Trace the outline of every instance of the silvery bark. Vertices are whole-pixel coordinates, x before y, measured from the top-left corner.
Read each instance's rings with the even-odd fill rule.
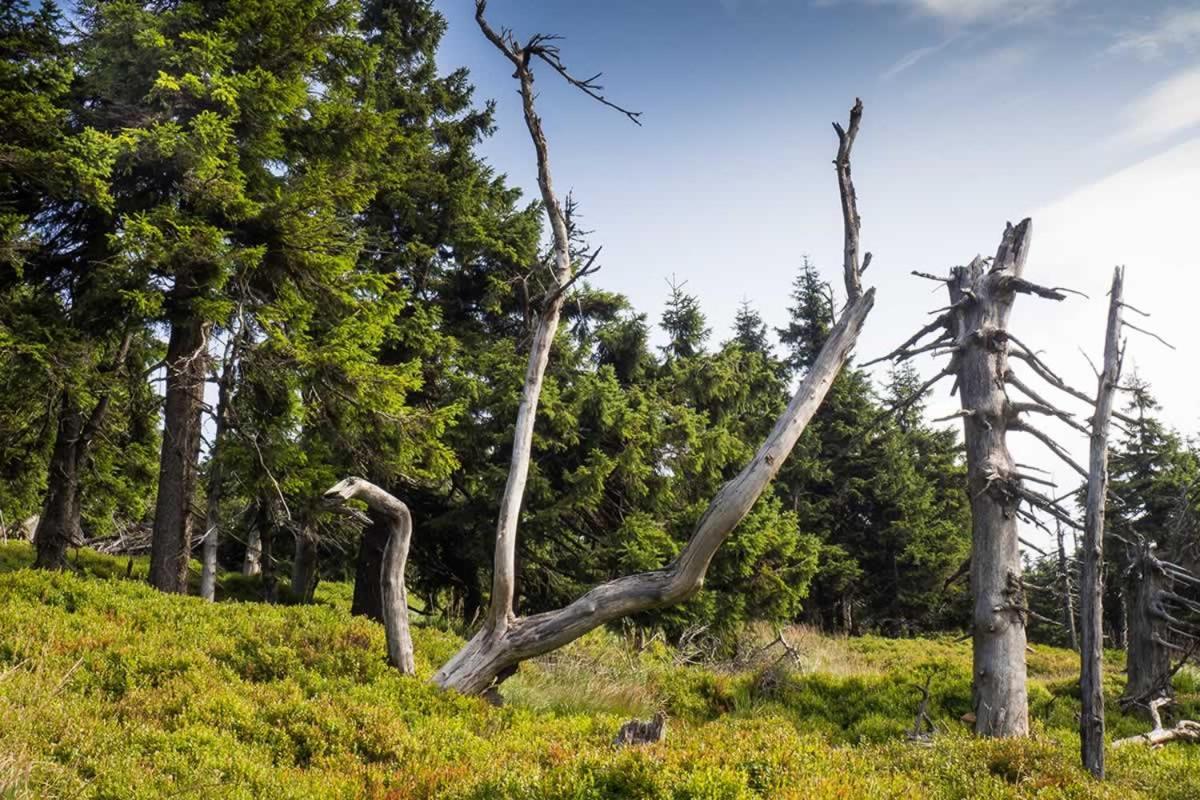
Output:
[[[325,498],[343,500],[354,498],[364,500],[371,511],[372,521],[387,528],[388,538],[384,550],[380,581],[383,621],[386,637],[389,663],[404,674],[410,675],[415,673],[414,654],[409,624],[405,575],[406,562],[412,533],[412,517],[407,505],[379,487],[363,479],[351,477],[340,482],[325,492]]]
[[[1104,525],[1108,483],[1108,432],[1121,366],[1120,332],[1122,308],[1123,270],[1119,267],[1114,272],[1105,342],[1103,368],[1099,378],[1090,438],[1089,473],[1080,582],[1081,654],[1081,689],[1082,707],[1080,719],[1081,754],[1083,765],[1096,777],[1103,778],[1105,770],[1104,741],[1104,707],[1102,666],[1103,648],[1102,618]]]
[[[978,257],[967,267],[955,267],[948,282],[955,352],[951,366],[959,387],[964,426],[972,520],[971,588],[973,593],[973,689],[977,734],[996,737],[1025,736],[1028,732],[1025,610],[1016,513],[1020,480],[1005,437],[1016,416],[1005,390],[1008,350],[1007,323],[1015,295],[1014,282],[1020,279],[1031,243],[1031,221],[1027,219],[1015,227],[1008,224],[994,261],[989,265]]]

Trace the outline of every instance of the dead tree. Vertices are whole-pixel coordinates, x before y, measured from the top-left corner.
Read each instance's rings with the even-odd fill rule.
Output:
[[[1053,300],[1065,299],[1062,291],[1037,285],[1021,278],[1031,240],[1031,220],[1025,219],[1019,225],[1007,225],[995,258],[989,262],[978,256],[966,267],[954,267],[948,277],[914,274],[948,284],[950,305],[938,311],[940,315],[882,360],[904,361],[926,351],[949,356],[948,365],[899,405],[914,402],[938,381],[951,376],[960,398],[967,457],[969,493],[972,511],[972,552],[969,576],[974,599],[972,622],[975,731],[985,736],[1024,736],[1029,732],[1025,665],[1027,608],[1022,583],[1017,519],[1031,516],[1020,508],[1023,501],[1044,509],[1063,521],[1075,524],[1055,502],[1025,485],[1038,481],[1023,473],[1008,453],[1007,431],[1027,431],[1069,461],[1064,451],[1027,421],[1029,413],[1069,417],[1055,408],[1013,376],[1008,356],[1037,359],[1006,330],[1015,295],[1030,294]],[[1032,402],[1013,402],[1006,391],[1010,384],[1023,392]],[[935,338],[922,345],[926,336],[937,333]]]
[[[1108,497],[1108,432],[1123,362],[1123,348],[1120,341],[1123,303],[1123,267],[1114,270],[1105,340],[1103,368],[1098,377],[1098,387],[1091,427],[1089,467],[1080,584],[1081,644],[1081,675],[1080,682],[1082,705],[1080,720],[1081,756],[1083,764],[1096,778],[1104,778],[1104,705],[1102,663],[1103,649],[1102,606],[1103,584],[1102,578],[1105,510]]]
[[[405,576],[405,569],[412,531],[412,520],[408,507],[389,493],[364,479],[352,477],[340,482],[325,492],[325,499],[342,502],[353,498],[364,501],[372,513],[372,521],[387,529],[388,533],[380,574],[383,620],[386,637],[389,663],[402,673],[410,675],[415,673],[414,655],[410,632]]]
[[[1200,649],[1200,602],[1185,596],[1189,587],[1194,592],[1200,585],[1200,578],[1184,566],[1159,556],[1155,543],[1140,539],[1128,545],[1128,566],[1124,575],[1128,598],[1127,611],[1130,620],[1126,659],[1127,685],[1120,702],[1123,708],[1145,710],[1158,698],[1173,696],[1172,678]],[[1178,658],[1172,665],[1172,653]]]
[[[1172,741],[1200,742],[1200,722],[1182,720],[1178,722],[1171,728],[1164,728],[1159,710],[1163,706],[1172,702],[1171,698],[1161,697],[1149,702],[1148,707],[1153,724],[1152,730],[1146,733],[1114,741],[1113,748],[1127,746],[1133,744],[1142,744],[1155,748]]]
[[[1073,595],[1074,590],[1071,579],[1071,570],[1066,553],[1063,528],[1061,522],[1056,521],[1057,564],[1056,575],[1063,606],[1063,627],[1068,633],[1071,649],[1079,652],[1079,645]]]
[[[1173,614],[1170,605],[1174,584],[1165,565],[1156,557],[1154,544],[1143,539],[1129,545],[1127,557],[1128,565],[1123,574],[1126,590],[1129,631],[1126,653],[1127,684],[1120,703],[1125,708],[1147,708],[1149,702],[1157,698],[1172,696],[1171,649],[1176,647],[1170,629]],[[1177,618],[1177,630],[1184,631],[1187,625]]]
[[[213,602],[215,595],[220,515],[220,505],[224,491],[224,466],[221,459],[229,428],[233,390],[240,353],[249,336],[249,329],[244,316],[243,309],[240,305],[233,316],[223,354],[221,372],[218,381],[218,396],[216,409],[213,415],[214,429],[206,490],[206,513],[202,549],[202,565],[200,587],[200,597]]]
[[[551,36],[536,34],[523,45],[506,29],[496,32],[484,18],[486,0],[476,0],[476,20],[485,36],[513,65],[520,88],[525,121],[535,149],[540,193],[551,228],[554,260],[552,285],[541,298],[514,433],[510,471],[498,514],[490,607],[480,630],[433,677],[437,685],[471,694],[483,693],[514,672],[519,662],[554,650],[604,624],[638,612],[679,603],[694,595],[701,587],[712,558],[777,473],[845,363],[874,302],[874,291],[861,291],[859,224],[849,159],[862,116],[862,102],[855,103],[847,129],[834,124],[840,142],[835,163],[845,223],[845,281],[848,300],[817,359],[766,440],[741,472],[721,488],[697,523],[688,542],[673,563],[654,571],[620,577],[598,586],[563,608],[520,618],[514,608],[516,538],[521,504],[530,461],[533,428],[544,374],[567,290],[589,268],[575,269],[565,214],[553,187],[546,139],[535,107],[533,63],[542,62],[584,93],[637,121],[637,115],[604,99],[595,77],[581,81],[568,73]],[[869,264],[869,253],[861,264]]]

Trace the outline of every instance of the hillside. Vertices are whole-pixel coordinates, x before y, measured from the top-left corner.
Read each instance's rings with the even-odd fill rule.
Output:
[[[789,634],[801,657],[797,665],[777,648],[755,653],[737,668],[677,664],[681,655],[654,641],[637,653],[613,633],[595,633],[547,660],[527,665],[504,688],[508,703],[503,707],[433,690],[424,679],[459,644],[456,635],[424,626],[415,630],[419,679],[404,679],[385,665],[382,628],[347,613],[347,586],[322,583],[314,606],[272,606],[161,595],[136,579],[145,566],[138,563],[126,580],[127,562],[84,553],[78,574],[46,574],[22,568],[33,556],[26,544],[7,544],[0,554],[0,798],[180,798],[463,798],[1028,797],[1193,798],[1200,795],[1200,749],[1178,746],[1151,752],[1136,747],[1112,752],[1109,782],[1096,785],[1076,766],[1074,653],[1039,646],[1029,656],[1036,735],[1024,743],[973,739],[957,718],[969,708],[969,644],[949,640],[830,639],[798,628]],[[632,715],[647,716],[660,706],[670,713],[668,740],[648,747],[617,750],[610,743],[615,730]],[[907,742],[921,683],[932,675],[930,713],[940,729],[931,747]],[[1180,676],[1182,708],[1192,716],[1200,703],[1195,673]],[[1109,714],[1111,735],[1128,735],[1145,727],[1135,719]],[[1116,655],[1107,665],[1113,695],[1122,681]]]

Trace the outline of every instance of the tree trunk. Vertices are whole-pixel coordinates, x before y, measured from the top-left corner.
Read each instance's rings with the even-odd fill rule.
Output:
[[[677,559],[665,569],[618,578],[595,587],[564,608],[523,618],[511,617],[502,629],[487,624],[452,658],[433,677],[437,685],[475,695],[488,689],[498,677],[510,673],[519,662],[554,650],[608,622],[633,614],[682,602],[699,590],[712,557],[772,480],[820,404],[849,355],[874,300],[873,289],[845,308],[817,359],[774,428],[749,464],[720,490],[698,522],[687,545]]]
[[[261,534],[257,527],[253,527],[248,534],[242,568],[242,574],[246,576],[254,576],[261,574],[261,561],[262,549]]]
[[[1009,225],[990,269],[978,256],[968,267],[955,267],[948,284],[954,317],[952,329],[956,351],[952,364],[960,391],[967,456],[969,494],[972,512],[971,588],[974,596],[973,647],[975,730],[978,735],[1004,737],[1028,735],[1025,610],[1016,513],[1018,502],[1016,468],[1007,446],[1006,433],[1015,416],[1004,389],[1007,366],[1007,323],[1014,297],[1013,282],[1020,279],[1030,244],[1031,222],[1027,219],[1015,227]]]
[[[89,415],[85,418],[77,400],[68,389],[62,392],[55,442],[48,468],[48,487],[42,513],[37,519],[34,536],[36,554],[35,567],[58,570],[66,566],[66,548],[82,542],[81,520],[82,508],[81,483],[83,472],[88,462],[90,445],[105,419],[111,400],[111,389],[105,388],[101,392]],[[133,340],[133,334],[126,332],[106,372],[114,373],[121,369]]]
[[[1079,646],[1073,598],[1073,588],[1070,577],[1070,571],[1066,554],[1063,531],[1060,522],[1056,530],[1058,554],[1058,577],[1059,589],[1063,598],[1063,622],[1064,628],[1068,633],[1071,649],[1079,652]]]
[[[1163,604],[1164,597],[1172,590],[1168,575],[1154,555],[1148,542],[1143,541],[1137,544],[1126,578],[1128,606],[1128,639],[1126,653],[1127,684],[1121,700],[1122,706],[1132,706],[1145,712],[1151,699],[1173,696],[1169,623],[1165,617],[1170,615]]]
[[[264,602],[275,603],[278,599],[278,588],[277,563],[274,551],[276,540],[276,532],[274,528],[274,521],[269,501],[260,501],[258,517],[258,526],[260,547],[262,587],[262,597]]]
[[[364,616],[382,623],[384,619],[381,585],[384,552],[389,536],[388,520],[371,509],[369,512],[372,522],[364,529],[357,556],[355,580],[351,610],[351,614]]]
[[[206,501],[205,531],[203,535],[202,564],[200,587],[200,597],[211,602],[215,600],[215,594],[219,532],[219,508],[222,490],[221,466],[215,461],[216,452],[211,463]]]
[[[316,538],[309,529],[305,529],[296,538],[295,550],[291,583],[292,593],[296,601],[303,603],[311,603],[313,595],[317,581],[317,543]]]
[[[1103,640],[1102,578],[1105,511],[1108,485],[1108,432],[1116,389],[1121,371],[1121,353],[1120,344],[1123,278],[1123,269],[1115,269],[1110,295],[1110,307],[1105,341],[1103,370],[1100,376],[1091,428],[1089,470],[1080,583],[1081,645],[1081,677],[1080,682],[1082,705],[1080,720],[1081,754],[1083,764],[1096,778],[1103,778],[1105,773],[1103,676],[1102,672]]]
[[[405,675],[415,674],[414,652],[410,634],[405,576],[405,570],[412,530],[412,520],[408,507],[389,493],[360,478],[347,478],[325,492],[325,498],[344,500],[357,498],[365,501],[379,524],[371,526],[386,528],[387,538],[383,556],[380,589],[389,663]]]
[[[164,410],[164,427],[156,508],[152,534],[150,577],[151,584],[162,591],[186,594],[193,525],[192,505],[195,493],[200,445],[201,417],[207,358],[207,329],[199,317],[191,315],[172,324],[166,360],[167,377]]]
[[[206,506],[205,529],[203,542],[200,596],[210,602],[215,600],[215,591],[219,538],[220,504],[223,492],[224,469],[220,459],[223,450],[229,419],[231,397],[240,347],[247,330],[243,322],[239,327],[236,322],[231,325],[223,357],[221,374],[218,383],[218,400],[214,418],[214,431],[209,459],[209,473],[206,491]],[[235,320],[241,320],[240,311]]]
[[[47,493],[34,535],[36,554],[35,567],[54,570],[64,569],[67,565],[66,551],[69,546],[78,546],[81,540],[80,522],[81,514],[80,480],[81,472],[79,441],[83,433],[84,417],[73,397],[68,391],[64,391],[59,409],[57,431],[48,471]]]

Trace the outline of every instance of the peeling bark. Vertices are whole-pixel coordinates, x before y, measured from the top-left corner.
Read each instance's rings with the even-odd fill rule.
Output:
[[[1028,735],[1028,705],[1026,683],[1026,605],[1021,583],[1021,569],[1016,510],[1021,497],[1016,467],[1008,449],[1006,435],[1014,416],[1005,389],[1008,349],[1007,324],[1015,294],[1014,283],[1020,280],[1031,241],[1031,222],[1028,218],[1016,226],[1008,225],[991,267],[978,257],[967,267],[955,267],[948,282],[955,350],[949,369],[955,375],[960,393],[967,457],[969,494],[972,510],[972,546],[970,583],[974,598],[972,625],[975,730],[978,735],[1004,737]]]

